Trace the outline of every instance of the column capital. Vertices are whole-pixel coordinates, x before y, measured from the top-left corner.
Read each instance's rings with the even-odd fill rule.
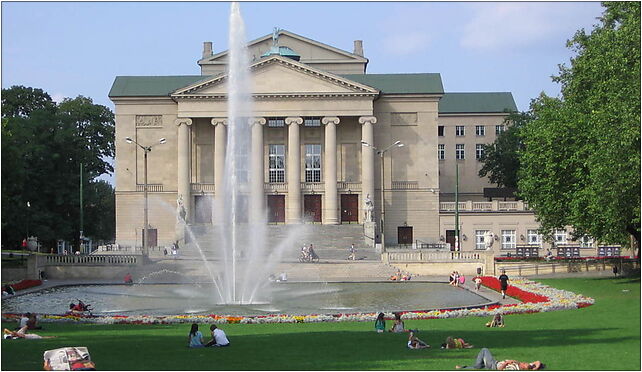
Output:
[[[219,125],[217,124],[228,125],[228,119],[226,118],[212,118],[211,120],[211,124],[214,126]]]
[[[376,124],[377,122],[377,118],[374,116],[360,116],[358,120],[360,124],[365,124],[369,123],[372,124]]]
[[[323,117],[321,121],[323,125],[332,124],[339,124],[340,120],[338,117]]]
[[[266,119],[262,117],[254,117],[248,119],[248,123],[250,126],[259,125],[265,125],[266,123]]]
[[[175,120],[175,124],[178,126],[182,125],[183,124],[188,125],[186,126],[191,126],[193,121],[189,118],[178,118]]]
[[[299,125],[303,124],[303,118],[301,117],[287,117],[285,120],[285,124],[288,125],[294,124]]]

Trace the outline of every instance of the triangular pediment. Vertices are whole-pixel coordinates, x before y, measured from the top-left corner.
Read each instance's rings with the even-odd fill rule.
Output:
[[[377,89],[327,72],[312,68],[306,65],[281,56],[272,56],[263,59],[250,66],[253,97],[278,96],[375,96],[379,93]],[[228,88],[228,74],[221,74],[175,91],[171,96],[177,98],[185,97],[196,98],[223,98],[227,96]]]
[[[367,63],[367,59],[363,57],[317,41],[296,34],[285,30],[279,30],[278,35],[278,45],[288,47],[300,55],[302,63],[314,63],[327,62],[331,61],[337,63]],[[272,46],[272,35],[269,34],[251,41],[247,43],[248,54],[252,61],[258,61]],[[226,50],[202,59],[198,61],[199,65],[216,64],[226,64],[228,60],[228,51]]]

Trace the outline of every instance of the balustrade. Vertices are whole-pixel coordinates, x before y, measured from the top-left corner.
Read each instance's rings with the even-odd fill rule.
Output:
[[[162,192],[163,190],[163,184],[148,184],[147,187],[148,192]],[[136,187],[136,191],[139,192],[144,192],[145,186],[144,184],[137,184]]]
[[[208,192],[214,192],[215,190],[215,184],[211,183],[192,183],[191,186],[191,190],[193,193]]]
[[[74,255],[50,255],[45,257],[45,265],[57,266],[60,265],[137,265],[140,256],[134,255],[82,255],[78,256]]]

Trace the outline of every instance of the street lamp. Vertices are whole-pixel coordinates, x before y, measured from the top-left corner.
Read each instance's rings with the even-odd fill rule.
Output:
[[[140,144],[134,140],[130,137],[126,137],[125,140],[129,145],[133,143],[140,147],[144,152],[144,212],[143,247],[143,255],[149,257],[148,247],[148,241],[149,237],[148,230],[149,226],[148,221],[148,193],[147,170],[147,155],[155,145],[167,143],[165,138],[160,138],[158,142],[148,146],[144,146]]]
[[[384,228],[385,212],[384,189],[384,155],[387,151],[396,147],[402,147],[405,145],[399,141],[395,141],[394,143],[382,150],[377,149],[376,147],[371,144],[367,142],[362,140],[361,142],[362,146],[372,148],[380,157],[380,168],[381,176],[380,174],[381,188],[381,206],[380,221],[381,243],[381,252],[383,253],[385,250],[385,237]]]

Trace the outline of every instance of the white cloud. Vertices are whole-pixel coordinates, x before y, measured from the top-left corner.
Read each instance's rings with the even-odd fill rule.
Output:
[[[572,37],[575,31],[582,27],[588,28],[596,22],[595,17],[601,13],[599,3],[563,3],[547,2],[519,3],[486,3],[473,5],[474,13],[470,21],[463,26],[463,34],[460,40],[460,45],[465,48],[488,51],[527,48],[545,44],[552,41],[566,40]]]
[[[64,94],[60,93],[55,93],[51,95],[52,100],[57,103],[59,104],[60,103],[66,98]]]

